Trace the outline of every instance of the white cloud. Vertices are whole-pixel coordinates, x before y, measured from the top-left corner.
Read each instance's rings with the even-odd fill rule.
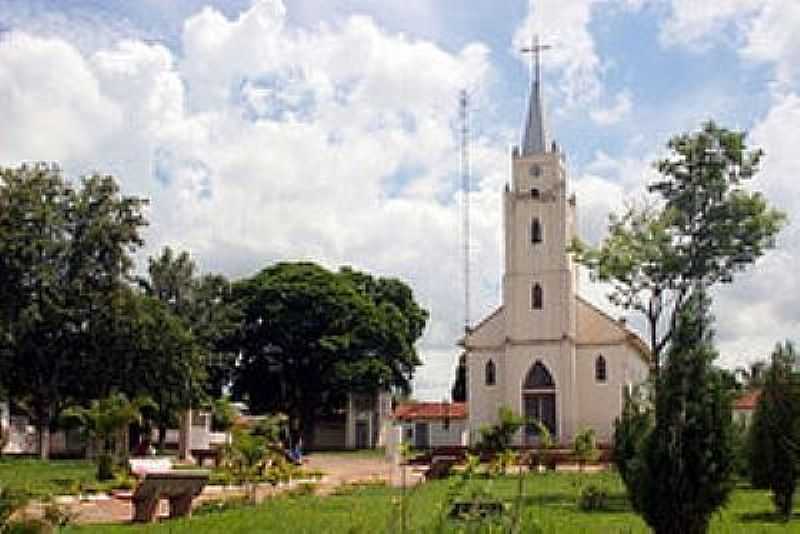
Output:
[[[514,34],[514,44],[517,49],[530,45],[531,38],[536,35],[540,36],[542,43],[552,45],[552,49],[546,52],[543,62],[545,68],[559,70],[564,82],[559,86],[569,106],[585,104],[592,101],[602,94],[601,69],[601,61],[597,54],[594,39],[589,30],[593,6],[599,3],[599,0],[572,0],[568,2],[557,0],[539,0],[532,5],[526,18]]]
[[[600,125],[612,125],[621,121],[629,115],[632,109],[632,99],[630,91],[624,90],[616,95],[615,101],[614,105],[608,108],[602,108],[596,109],[590,112],[590,116],[593,121]]]
[[[185,21],[180,57],[165,47],[131,39],[86,53],[65,41],[17,33],[0,41],[0,108],[5,120],[0,139],[0,164],[12,164],[24,159],[58,159],[74,174],[99,169],[119,175],[126,191],[151,196],[148,251],[170,244],[189,249],[205,267],[239,277],[278,259],[312,259],[333,267],[346,264],[406,279],[433,316],[420,351],[430,366],[420,372],[422,382],[450,381],[440,373],[454,361],[461,323],[460,252],[457,185],[458,151],[453,129],[458,91],[467,82],[484,82],[490,74],[487,47],[475,42],[452,54],[432,43],[386,32],[368,17],[352,16],[336,24],[303,31],[288,25],[282,2],[259,0],[233,20],[209,7]],[[503,146],[475,140],[476,215],[472,229],[477,261],[475,272],[492,284],[497,279],[500,175],[487,171],[506,156]]]
[[[57,39],[39,39],[16,31],[0,39],[0,101],[2,105],[3,127],[0,131],[0,162],[15,162],[30,159],[60,160],[89,155],[98,140],[104,139],[121,121],[119,109],[114,101],[101,93],[98,81],[80,54],[71,46]]]
[[[766,0],[725,0],[721,2],[700,2],[693,0],[671,0],[671,13],[661,27],[660,37],[664,45],[679,45],[703,49],[712,44],[717,44],[737,37],[726,30],[732,22],[741,26]]]

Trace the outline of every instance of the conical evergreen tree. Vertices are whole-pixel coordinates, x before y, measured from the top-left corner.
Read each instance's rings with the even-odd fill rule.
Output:
[[[792,367],[797,357],[792,343],[786,342],[785,345],[778,344],[772,355],[772,361],[765,374],[761,397],[758,402],[748,438],[749,463],[751,480],[754,487],[772,489],[776,509],[786,521],[792,517],[793,498],[800,473],[800,382]]]
[[[709,302],[702,290],[697,290],[680,314],[676,330],[661,375],[656,382],[655,426],[646,439],[631,473],[629,489],[635,508],[657,534],[698,534],[707,532],[711,514],[725,502],[732,488],[733,454],[733,430],[730,393],[719,370],[712,365],[717,354],[713,347],[710,320],[706,312]]]

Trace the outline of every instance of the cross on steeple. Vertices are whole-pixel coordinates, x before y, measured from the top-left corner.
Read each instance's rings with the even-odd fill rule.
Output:
[[[531,70],[532,70],[530,95],[523,133],[521,147],[523,156],[548,152],[547,136],[544,121],[544,112],[541,87],[541,52],[552,47],[548,45],[541,45],[538,35],[532,38],[531,46],[520,49],[522,53],[531,54],[532,61]]]
[[[539,36],[538,34],[531,38],[531,47],[522,47],[521,52],[524,54],[531,54],[531,70],[535,73],[535,77],[532,82],[540,83],[541,52],[552,48],[552,45],[541,44]]]

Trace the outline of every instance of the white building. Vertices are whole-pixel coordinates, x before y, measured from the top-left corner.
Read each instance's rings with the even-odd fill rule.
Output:
[[[568,180],[564,154],[556,144],[547,140],[537,58],[521,145],[513,149],[511,156],[511,179],[504,192],[505,270],[502,282],[503,304],[473,328],[461,341],[467,352],[469,425],[473,442],[481,425],[495,422],[499,406],[504,405],[524,416],[541,420],[561,443],[569,443],[577,431],[586,427],[594,428],[600,441],[609,441],[613,434],[613,421],[621,411],[624,388],[646,380],[649,354],[647,347],[623,322],[612,318],[579,296],[577,267],[567,249],[576,234],[576,198],[568,194]],[[537,437],[534,426],[528,426],[516,437],[519,445],[535,444]]]
[[[412,402],[398,405],[394,412],[394,421],[395,429],[399,429],[399,441],[417,449],[430,449],[439,447],[468,446],[469,434],[467,416],[467,405],[463,403]]]

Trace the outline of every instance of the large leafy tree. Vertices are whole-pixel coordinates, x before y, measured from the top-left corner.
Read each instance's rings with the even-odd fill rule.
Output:
[[[246,397],[252,409],[259,411],[280,411],[288,413],[293,431],[304,436],[308,445],[312,445],[314,419],[324,411],[339,408],[348,391],[374,392],[378,388],[396,387],[408,390],[415,367],[421,363],[414,346],[423,331],[428,314],[417,305],[409,288],[399,280],[378,278],[346,268],[337,273],[311,263],[280,263],[236,284],[234,291],[244,316],[240,340],[242,360],[237,375],[234,391],[237,396]]]
[[[760,193],[747,190],[744,185],[758,172],[763,151],[747,149],[745,133],[721,128],[713,122],[706,122],[699,131],[676,136],[668,142],[669,155],[654,165],[661,176],[647,187],[656,200],[644,206],[633,206],[620,216],[612,216],[608,236],[597,249],[577,241],[573,247],[577,259],[589,268],[594,277],[612,285],[611,302],[640,313],[647,320],[652,354],[652,371],[657,376],[661,363],[661,355],[672,338],[681,309],[696,288],[708,288],[717,283],[730,283],[737,273],[753,263],[771,246],[785,219],[784,215],[771,207]]]
[[[657,532],[705,532],[709,515],[723,502],[729,490],[728,478],[733,468],[733,441],[729,395],[732,380],[711,366],[716,354],[712,346],[709,289],[716,284],[733,282],[735,274],[753,263],[771,246],[786,218],[782,213],[770,207],[760,193],[747,190],[744,185],[757,173],[763,152],[747,148],[744,134],[706,122],[699,131],[675,136],[668,144],[669,154],[655,165],[660,175],[648,188],[653,195],[651,204],[630,207],[622,216],[611,218],[608,237],[595,249],[577,241],[572,247],[578,261],[588,267],[594,277],[612,285],[611,302],[642,314],[648,323],[651,353],[651,409],[640,410],[630,402],[617,424],[617,464],[623,468],[625,481],[636,508]]]
[[[177,411],[197,403],[202,394],[206,375],[203,351],[186,322],[170,310],[169,306],[154,297],[140,294],[130,289],[118,296],[115,304],[114,351],[117,355],[117,363],[108,373],[113,388],[126,393],[129,397],[145,396],[153,400],[155,408],[152,413],[152,418],[158,429],[159,446],[163,449],[167,428],[177,422]],[[117,382],[116,377],[124,378]]]
[[[233,336],[239,326],[240,314],[232,301],[231,284],[224,276],[216,274],[197,275],[196,264],[187,251],[177,253],[167,245],[158,256],[149,258],[148,267],[148,278],[139,281],[146,294],[162,302],[190,328],[203,354],[206,379],[205,384],[206,392],[214,397],[221,397],[224,387],[231,383],[236,356]]]
[[[704,293],[697,291],[680,311],[664,368],[656,383],[655,424],[641,446],[641,452],[633,463],[627,464],[624,475],[634,507],[657,533],[701,534],[707,532],[710,518],[714,511],[725,502],[733,486],[731,478],[734,469],[733,428],[731,409],[731,391],[720,371],[711,364],[718,355],[713,347]]]
[[[794,495],[800,473],[800,379],[792,368],[797,363],[797,355],[793,344],[787,342],[783,344],[778,344],[773,352],[770,365],[763,373],[762,393],[759,399],[748,436],[749,468],[752,483],[756,487],[772,489],[775,504],[778,511],[785,520],[791,519]]]
[[[90,371],[106,365],[110,357],[103,341],[104,322],[111,300],[108,296],[127,283],[131,266],[130,253],[142,243],[138,230],[146,223],[142,214],[143,200],[122,195],[114,177],[95,175],[85,177],[77,187],[65,180],[59,168],[53,165],[36,164],[0,170],[0,380],[10,396],[28,405],[40,430],[42,457],[49,455],[49,428],[58,412],[76,391],[96,386],[97,382]]]

